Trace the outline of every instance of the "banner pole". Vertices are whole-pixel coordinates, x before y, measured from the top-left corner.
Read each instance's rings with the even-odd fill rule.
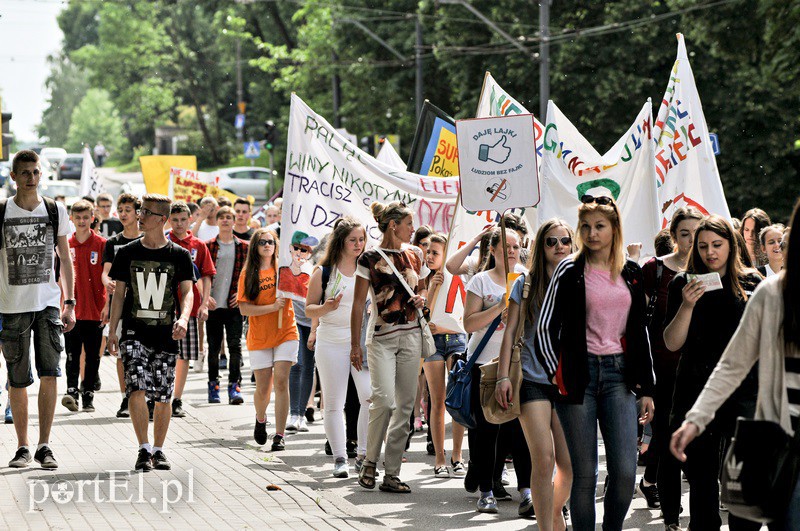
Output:
[[[505,271],[505,275],[507,279],[509,272],[509,267],[507,250],[506,237],[505,214],[506,211],[500,212],[501,229],[501,239],[503,250],[503,256]]]

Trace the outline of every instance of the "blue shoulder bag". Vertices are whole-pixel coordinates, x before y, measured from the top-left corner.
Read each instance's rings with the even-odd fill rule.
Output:
[[[471,395],[472,368],[480,354],[499,325],[502,316],[498,316],[492,322],[473,353],[469,357],[467,361],[458,360],[450,372],[446,390],[445,406],[452,419],[467,428],[475,428],[477,424],[472,410]]]

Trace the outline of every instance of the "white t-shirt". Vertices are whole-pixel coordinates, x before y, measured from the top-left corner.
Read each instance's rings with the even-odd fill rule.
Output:
[[[481,310],[485,310],[500,303],[505,295],[506,291],[505,286],[501,286],[495,283],[490,277],[488,271],[484,271],[476,274],[469,282],[466,287],[467,291],[479,296],[483,299],[483,304]],[[489,362],[495,357],[499,355],[505,324],[501,321],[493,334],[476,360],[476,364],[480,365]],[[474,352],[480,342],[488,329],[489,325],[481,329],[472,334],[468,346],[468,354]]]
[[[219,233],[219,227],[216,225],[208,225],[206,221],[204,220],[199,228],[197,232],[196,237],[204,242],[216,237]]]
[[[54,268],[55,252],[54,247],[55,241],[52,228],[48,226],[49,217],[43,200],[33,211],[22,210],[11,197],[7,202],[2,236],[3,244],[0,253],[0,313],[18,313],[40,311],[48,307],[60,308],[61,290],[55,280]],[[70,225],[66,208],[61,202],[56,202],[59,219],[59,227],[58,236],[68,236],[70,232]]]
[[[477,269],[479,265],[477,253],[475,256],[468,256],[463,263],[467,268],[467,272],[461,275],[463,281],[467,283],[478,273]],[[528,270],[524,265],[518,262],[514,268],[514,272],[522,274],[527,274]]]
[[[331,272],[325,292],[324,299],[332,298],[342,292],[342,298],[337,309],[319,318],[319,326],[317,330],[317,337],[326,342],[340,344],[349,342],[351,334],[350,329],[350,320],[354,297],[355,279],[355,274],[350,277],[344,275],[335,268]]]

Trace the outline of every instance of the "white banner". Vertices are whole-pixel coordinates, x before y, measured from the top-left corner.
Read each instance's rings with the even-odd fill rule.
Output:
[[[538,209],[538,219],[539,225],[554,217],[562,218],[573,227],[577,227],[577,213],[582,195],[606,195],[614,198],[620,210],[624,233],[625,243],[643,243],[642,256],[654,256],[654,238],[659,229],[659,214],[656,182],[652,163],[653,153],[651,130],[652,114],[650,101],[646,103],[629,129],[609,151],[601,156],[578,131],[551,100],[547,110],[548,121],[544,137],[544,159],[541,167],[542,199]]]
[[[336,220],[343,216],[352,216],[364,223],[372,244],[380,240],[381,234],[368,206],[374,201],[383,202],[402,201],[415,212],[415,226],[427,224],[437,231],[449,232],[458,190],[458,179],[422,176],[389,166],[368,155],[339,133],[321,116],[316,113],[297,96],[292,94],[289,126],[281,224],[281,241],[279,261],[279,290],[282,296],[305,301],[309,271],[303,253],[293,252],[293,242],[300,242],[297,248],[312,247],[331,231]]]
[[[398,169],[402,169],[406,168],[406,164],[402,159],[390,142],[386,141],[382,145],[375,159],[389,166]]]
[[[669,82],[652,132],[656,143],[655,152],[655,170],[658,181],[661,216],[661,226],[665,227],[669,222],[675,209],[682,206],[694,206],[705,214],[717,214],[730,219],[730,212],[726,201],[694,77],[689,61],[683,35],[677,33],[678,45],[677,58],[671,73]]]
[[[461,182],[461,202],[465,208],[473,210],[485,209],[500,212],[513,208],[534,207],[539,201],[539,183],[537,175],[537,158],[534,148],[534,118],[532,114],[514,116],[458,120],[456,125],[459,159],[459,171]]]
[[[95,166],[91,153],[87,145],[82,150],[83,157],[80,184],[80,195],[83,196],[89,195],[95,198],[100,194],[105,192],[104,179]]]

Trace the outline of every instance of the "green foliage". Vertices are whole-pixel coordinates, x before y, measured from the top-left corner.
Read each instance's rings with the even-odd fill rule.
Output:
[[[49,58],[51,71],[45,83],[50,95],[48,108],[43,112],[42,121],[38,128],[39,136],[48,138],[48,145],[55,147],[66,145],[68,132],[70,128],[73,111],[86,94],[89,88],[89,84],[86,78],[86,73],[68,60],[61,56]]]
[[[65,147],[69,152],[80,152],[85,143],[92,147],[98,142],[102,142],[110,153],[114,153],[118,157],[122,154],[128,154],[129,145],[123,133],[123,125],[118,113],[107,92],[97,89],[90,89],[73,112],[70,126]]]

